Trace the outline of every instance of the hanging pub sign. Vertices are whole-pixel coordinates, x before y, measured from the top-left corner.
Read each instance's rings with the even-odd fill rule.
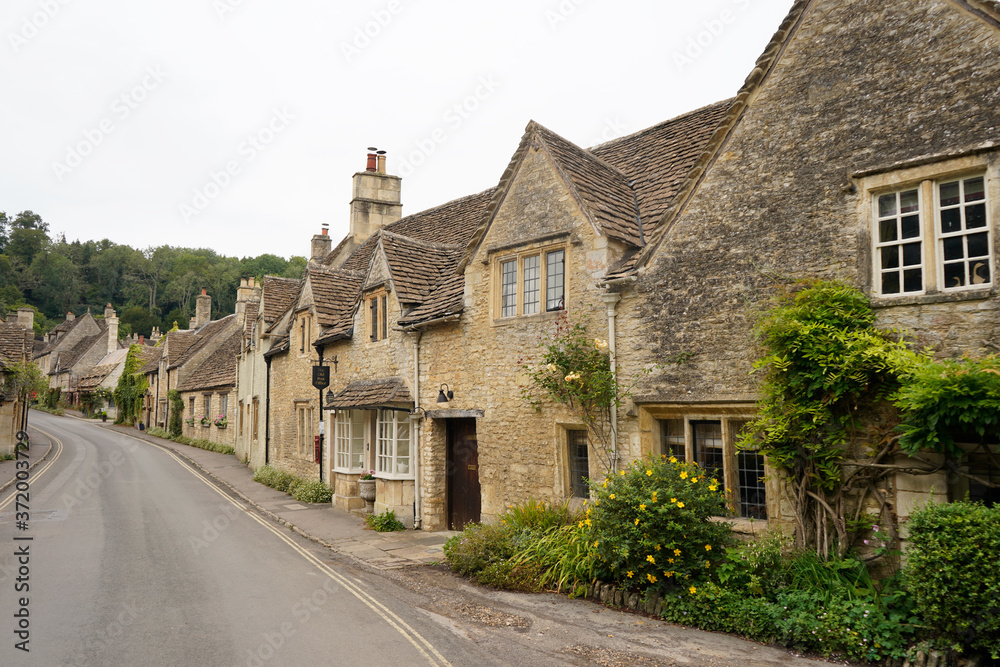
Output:
[[[330,383],[330,368],[326,366],[312,366],[312,384],[317,390],[322,390],[328,387]]]

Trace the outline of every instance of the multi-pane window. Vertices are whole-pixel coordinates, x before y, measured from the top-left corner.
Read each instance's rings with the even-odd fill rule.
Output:
[[[984,175],[970,177],[923,181],[917,184],[897,191],[878,194],[875,198],[874,254],[876,290],[883,296],[889,296],[959,290],[989,285],[992,281],[992,246]]]
[[[516,315],[517,311],[517,260],[503,261],[501,267],[502,301],[501,308],[501,317],[510,317]]]
[[[211,407],[211,394],[203,394],[203,416],[209,419],[213,418]]]
[[[391,410],[378,410],[377,427],[376,470],[381,475],[400,477],[412,477],[410,431],[409,413],[405,411]]]
[[[914,189],[881,195],[878,199],[878,238],[876,250],[880,266],[881,292],[885,294],[896,294],[902,292],[919,292],[924,290],[919,189]]]
[[[720,480],[723,479],[724,460],[723,453],[723,446],[722,425],[721,421],[691,421],[693,432],[693,456],[698,465],[705,469],[709,476]]]
[[[684,427],[684,419],[667,419],[665,420],[660,420],[661,449],[661,453],[675,457],[681,461],[686,461],[686,449]]]
[[[567,430],[569,468],[572,497],[588,498],[589,494],[587,480],[590,476],[587,435],[586,430]]]
[[[351,411],[337,411],[335,422],[335,469],[345,472],[356,472],[364,469],[365,434],[366,430],[366,411],[355,410]]]
[[[196,418],[195,411],[195,397],[189,397],[189,418]]]
[[[229,394],[219,394],[219,415],[223,416],[227,415],[228,411],[228,404]]]
[[[978,177],[938,184],[940,225],[939,230],[941,242],[944,284],[943,289],[963,287],[969,285],[979,285],[990,282],[990,237],[987,224],[984,177]]]
[[[529,252],[514,258],[506,258],[499,261],[499,279],[498,310],[502,318],[564,310],[566,282],[565,275],[565,249]]]
[[[739,512],[740,516],[758,519],[767,519],[767,514],[764,480],[764,457],[757,451],[738,451],[736,456],[739,485]]]
[[[301,404],[296,406],[297,428],[297,440],[298,452],[301,456],[312,458],[314,448],[313,439],[312,408],[307,405]]]
[[[540,257],[537,255],[523,258],[523,314],[527,315],[531,314],[535,314],[539,312],[539,303],[540,281],[541,276]]]

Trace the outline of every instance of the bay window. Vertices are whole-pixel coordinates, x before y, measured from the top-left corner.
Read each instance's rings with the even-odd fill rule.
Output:
[[[400,410],[380,409],[377,414],[376,472],[380,476],[402,478],[412,478],[413,474],[411,456],[411,446],[409,412]]]

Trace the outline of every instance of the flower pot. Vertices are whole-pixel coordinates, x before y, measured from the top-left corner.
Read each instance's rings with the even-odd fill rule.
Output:
[[[215,426],[220,429],[225,429],[227,426],[227,424],[216,424]]]
[[[375,480],[359,480],[358,481],[359,496],[366,502],[366,512],[371,513],[374,508],[374,500],[376,495]]]

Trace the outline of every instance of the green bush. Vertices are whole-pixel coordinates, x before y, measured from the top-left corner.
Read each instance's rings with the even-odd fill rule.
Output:
[[[513,532],[501,523],[485,524],[476,523],[468,526],[460,533],[447,541],[443,548],[447,564],[458,574],[466,576],[474,576],[490,565],[509,560],[515,552],[515,544],[513,538]]]
[[[596,561],[589,528],[572,524],[552,527],[542,533],[533,533],[515,552],[508,562],[512,571],[516,568],[525,573],[530,571],[534,578],[535,587],[569,591],[572,596],[585,593],[587,583],[595,579]],[[525,587],[518,590],[530,590]]]
[[[294,488],[291,494],[295,500],[302,502],[313,503],[330,503],[332,500],[332,488],[324,482],[317,480],[301,480]]]
[[[732,542],[730,524],[709,520],[726,512],[722,483],[695,464],[663,458],[637,461],[602,483],[592,483],[595,501],[579,525],[592,527],[600,579],[619,581],[626,588],[652,588],[664,592],[678,585],[686,587],[691,583],[709,579],[725,556],[725,550]]]
[[[393,510],[387,510],[381,514],[370,514],[365,517],[366,523],[373,529],[379,532],[389,532],[405,530],[407,528],[396,517]]]
[[[958,502],[947,504],[930,505],[914,513],[907,524],[910,532],[905,575],[914,598],[916,611],[927,625],[939,631],[941,643],[989,653],[995,659],[1000,658],[1000,570],[996,563],[1000,548],[1000,507],[989,508],[977,503]]]

